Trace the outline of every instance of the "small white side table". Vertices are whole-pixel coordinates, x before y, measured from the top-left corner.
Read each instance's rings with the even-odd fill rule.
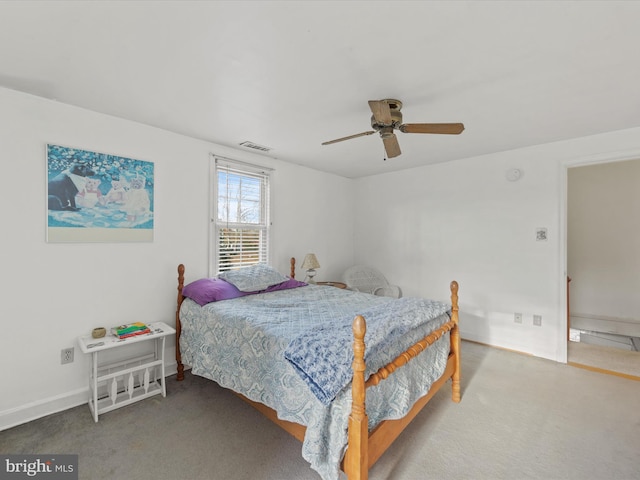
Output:
[[[96,423],[99,415],[121,407],[158,394],[166,395],[164,355],[166,336],[176,333],[175,329],[162,322],[148,323],[152,333],[121,339],[110,333],[104,337],[96,339],[90,335],[79,337],[78,342],[82,352],[92,354],[92,364],[90,376],[90,395],[88,403]],[[154,352],[144,355],[116,362],[100,365],[98,357],[99,352],[137,343],[154,340]]]

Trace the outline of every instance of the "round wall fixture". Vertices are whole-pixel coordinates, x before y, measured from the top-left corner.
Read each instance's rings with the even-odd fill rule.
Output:
[[[506,174],[506,177],[508,181],[514,182],[518,180],[522,177],[523,173],[523,171],[519,169],[515,168],[508,170]]]

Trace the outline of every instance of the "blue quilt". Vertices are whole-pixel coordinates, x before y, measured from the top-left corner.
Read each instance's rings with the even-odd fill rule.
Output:
[[[351,407],[351,391],[348,384],[339,390],[332,402],[325,404],[317,398],[290,362],[285,359],[284,352],[295,339],[317,328],[323,328],[333,332],[342,329],[351,337],[351,324],[356,314],[370,313],[369,308],[393,309],[394,299],[338,289],[334,287],[310,285],[304,287],[225,300],[201,306],[189,299],[185,299],[180,310],[182,329],[180,341],[183,362],[191,367],[193,373],[213,380],[222,386],[268,406],[276,411],[279,418],[307,426],[301,454],[324,480],[338,480],[339,468],[346,447],[348,418]],[[370,430],[383,420],[404,417],[416,400],[427,393],[431,385],[444,371],[449,351],[448,333],[419,356],[377,386],[367,389],[367,410]],[[390,361],[410,345],[385,344],[380,349]],[[424,324],[421,331],[415,334],[419,339],[432,328]],[[450,318],[444,313],[434,323],[446,323]],[[370,319],[365,317],[371,333]]]
[[[285,351],[285,357],[295,368],[314,394],[324,405],[328,405],[336,396],[352,380],[353,344],[352,326],[353,314],[336,322],[315,327],[299,335],[290,343]],[[450,310],[449,306],[440,302],[415,298],[401,298],[394,302],[388,302],[357,312],[365,318],[367,327],[365,338],[365,360],[369,373],[376,371],[394,359],[389,353],[396,354],[408,348],[425,336],[425,325],[427,334],[440,325],[439,317]],[[404,349],[399,352],[388,348],[401,341]]]

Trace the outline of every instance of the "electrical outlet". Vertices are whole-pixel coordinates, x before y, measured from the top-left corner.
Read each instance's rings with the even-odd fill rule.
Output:
[[[540,315],[533,315],[533,325],[536,326],[541,326],[542,324],[542,316]]]
[[[72,347],[70,348],[62,349],[61,352],[61,364],[65,364],[72,363],[74,360],[74,348]]]
[[[522,313],[514,313],[514,322],[518,324],[522,324],[523,322],[523,320]]]

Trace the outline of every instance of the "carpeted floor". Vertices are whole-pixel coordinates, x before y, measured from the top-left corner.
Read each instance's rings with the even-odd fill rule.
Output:
[[[577,342],[568,342],[568,362],[577,366],[585,366],[605,370],[635,377],[640,381],[640,352],[626,350],[610,347]]]
[[[460,404],[451,403],[449,387],[439,393],[370,471],[370,480],[472,479],[477,480],[551,479],[626,480],[638,478],[640,459],[640,382],[576,368],[537,358],[467,342],[462,342],[463,398]],[[0,451],[4,453],[74,453],[79,455],[79,478],[85,480],[218,480],[318,480],[319,476],[301,458],[301,444],[232,394],[209,381],[188,374],[184,383],[169,377],[167,398],[157,397],[102,415],[96,425],[85,405],[0,432]]]

